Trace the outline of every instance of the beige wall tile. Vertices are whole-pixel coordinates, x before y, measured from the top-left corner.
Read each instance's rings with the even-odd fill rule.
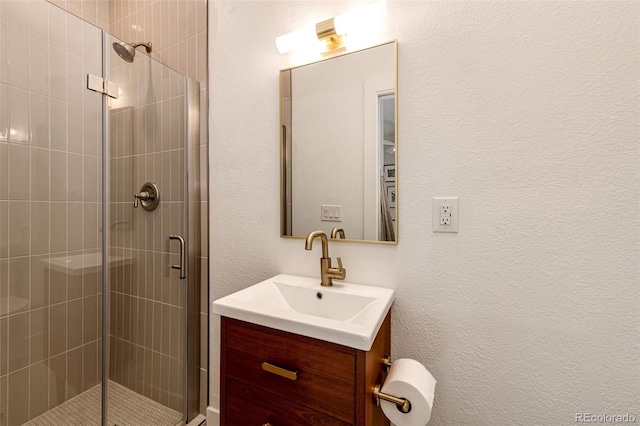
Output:
[[[67,302],[67,349],[70,350],[76,348],[82,344],[82,331],[83,327],[82,322],[82,299],[75,299]]]
[[[9,202],[9,256],[14,257],[28,255],[30,250],[30,202],[15,202]]]
[[[8,287],[9,291],[9,296],[13,297],[17,297],[25,300],[27,304],[22,308],[13,308],[11,309],[13,313],[28,311],[28,304],[30,297],[29,289],[30,285],[30,276],[29,272],[30,266],[30,257],[20,257],[18,258],[13,258],[9,260],[9,283]]]
[[[66,398],[69,399],[79,394],[82,390],[82,378],[83,374],[82,363],[82,347],[77,348],[67,352],[67,373],[66,394]]]
[[[50,249],[52,253],[62,252],[66,250],[67,246],[67,204],[60,202],[58,203],[51,203],[51,223],[52,225],[50,229]]]
[[[9,190],[8,181],[9,172],[8,163],[8,144],[0,141],[0,200],[8,200],[8,188]]]
[[[86,297],[99,294],[100,289],[100,281],[101,277],[99,272],[93,272],[91,273],[89,272],[83,275],[82,295]]]
[[[50,353],[52,357],[63,353],[67,350],[67,321],[66,317],[67,311],[67,303],[59,303],[59,304],[51,306],[49,311],[50,317],[49,323],[50,325]],[[59,396],[63,402],[64,399],[64,393]],[[62,376],[63,381],[65,376]],[[51,296],[53,299],[53,294]]]
[[[143,387],[143,395],[149,398],[153,397],[152,396],[153,380],[153,352],[149,349],[145,349],[144,354],[144,375],[145,379]]]
[[[70,300],[80,298],[82,295],[83,281],[83,277],[80,275],[68,274],[67,279],[67,295],[66,300]],[[71,254],[76,255],[82,254],[79,252]]]
[[[49,371],[45,362],[40,362],[35,364],[31,365],[29,379],[29,418],[33,418],[43,413],[48,410]]]
[[[66,353],[61,353],[63,354],[50,358],[48,362],[49,370],[49,409],[53,408],[66,400],[66,368],[67,364],[66,359]]]
[[[49,168],[49,161],[50,153],[49,149],[33,148],[31,150],[31,192],[31,201],[49,201],[49,187],[50,183]]]
[[[98,220],[98,211],[99,205],[96,203],[83,203],[83,249],[94,249],[98,248],[100,242],[98,240],[98,229],[99,225]]]
[[[47,263],[50,257],[49,255],[44,255],[42,256],[35,256],[31,257],[30,268],[30,286],[31,290],[30,299],[30,305],[31,309],[38,309],[49,305],[50,277],[49,268],[47,267]]]
[[[160,389],[159,402],[164,405],[168,407],[169,401],[169,389],[170,367],[170,358],[165,355],[161,355],[160,358],[161,365],[160,378]]]
[[[94,341],[82,346],[82,355],[83,377],[82,387],[83,391],[88,389],[100,383],[100,367],[98,363],[98,353],[101,349],[97,341]]]
[[[29,417],[29,368],[24,368],[8,375],[8,405],[9,409],[8,418],[8,424],[13,425],[19,425],[27,421]]]
[[[30,151],[28,146],[17,144],[10,144],[8,148],[9,182],[9,199],[14,200],[29,200],[30,194]]]
[[[68,199],[71,201],[82,201],[83,193],[83,162],[82,155],[69,153],[67,159]]]
[[[128,293],[123,296],[122,310],[122,314],[121,333],[119,337],[128,342],[131,340],[131,297]]]
[[[7,201],[0,201],[0,258],[8,258],[8,240],[9,224],[8,220],[9,204]]]
[[[60,151],[51,151],[50,161],[51,159],[51,201],[67,201],[67,153]]]
[[[8,372],[8,318],[4,318],[0,320],[0,376],[5,376]],[[2,392],[0,392],[0,399],[2,396]]]
[[[82,249],[83,239],[82,225],[83,215],[82,203],[68,203],[67,227],[68,231],[67,238],[69,251],[78,250]]]
[[[182,395],[182,389],[183,385],[182,378],[182,366],[179,360],[174,358],[170,358],[170,363],[169,380],[171,393],[171,397],[169,401],[169,406],[175,410],[180,411],[181,409],[183,400]]]
[[[97,316],[98,308],[97,304],[99,298],[95,295],[83,298],[83,313],[82,322],[83,338],[82,340],[84,344],[96,341],[98,335],[97,333],[99,320]]]
[[[49,87],[51,99],[61,102],[66,102],[67,98],[67,85],[69,78],[67,71],[67,55],[64,50],[64,48],[58,48],[51,46],[49,48],[49,55],[50,59],[49,64],[49,79],[50,83]],[[66,121],[64,123],[66,126]]]
[[[49,97],[31,92],[30,97],[30,121],[29,125],[30,129],[30,133],[31,145],[49,149],[50,141],[49,101]],[[47,88],[47,95],[48,93],[48,86]]]
[[[49,269],[49,276],[50,284],[49,299],[51,305],[60,303],[66,301],[67,295],[67,275],[64,273]]]
[[[161,358],[161,354],[157,352],[152,352],[152,365],[151,386],[152,384],[151,393],[151,397],[154,401],[159,402],[160,398],[161,386],[161,377],[162,371]]]
[[[31,224],[30,228],[31,240],[31,255],[40,255],[45,253],[49,253],[50,216],[50,202],[31,202]]]
[[[7,426],[8,418],[8,376],[0,376],[0,418],[3,420],[0,420],[0,425]],[[0,7],[2,7],[1,3]]]
[[[112,334],[109,338],[109,380],[117,380],[118,378],[116,373],[118,368],[116,352],[117,340]]]
[[[29,312],[19,314],[8,317],[8,370],[10,374],[29,365]]]
[[[38,362],[46,360],[49,356],[49,312],[48,308],[43,308],[30,311],[30,361],[32,364]]]
[[[170,356],[177,359],[183,359],[184,323],[184,313],[183,308],[175,306],[171,306],[171,327],[170,331],[171,335]]]

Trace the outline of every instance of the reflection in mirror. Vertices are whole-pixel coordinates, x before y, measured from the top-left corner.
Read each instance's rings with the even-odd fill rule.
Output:
[[[336,228],[343,230],[337,235],[340,239],[397,243],[396,160],[397,156],[396,41],[303,66],[281,71],[281,236],[304,237],[311,231],[322,230],[328,235]]]

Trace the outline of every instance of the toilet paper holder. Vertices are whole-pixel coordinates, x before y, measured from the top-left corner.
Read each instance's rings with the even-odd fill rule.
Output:
[[[405,414],[411,412],[411,403],[408,399],[388,394],[381,391],[381,385],[379,384],[374,387],[373,392],[373,397],[375,402],[377,406],[380,406],[380,400],[388,401],[394,403],[399,411]],[[383,362],[385,370],[388,371],[392,364],[392,363],[388,357],[383,359]]]

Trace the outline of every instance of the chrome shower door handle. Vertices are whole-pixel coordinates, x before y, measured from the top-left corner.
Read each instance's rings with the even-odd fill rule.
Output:
[[[171,265],[171,268],[180,270],[180,274],[179,279],[186,279],[186,269],[185,265],[186,257],[186,248],[185,241],[183,237],[178,235],[170,235],[170,240],[178,240],[180,244],[180,259],[178,265]]]

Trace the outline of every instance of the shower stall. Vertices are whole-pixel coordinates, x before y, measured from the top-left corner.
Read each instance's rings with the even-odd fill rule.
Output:
[[[9,19],[0,7],[0,426],[31,425],[176,425],[186,423],[198,414],[200,349],[200,211],[199,84],[145,55],[141,45],[134,57],[121,40],[43,0],[30,1],[60,25],[39,27],[30,20]],[[119,55],[113,45],[129,52],[131,62]]]

